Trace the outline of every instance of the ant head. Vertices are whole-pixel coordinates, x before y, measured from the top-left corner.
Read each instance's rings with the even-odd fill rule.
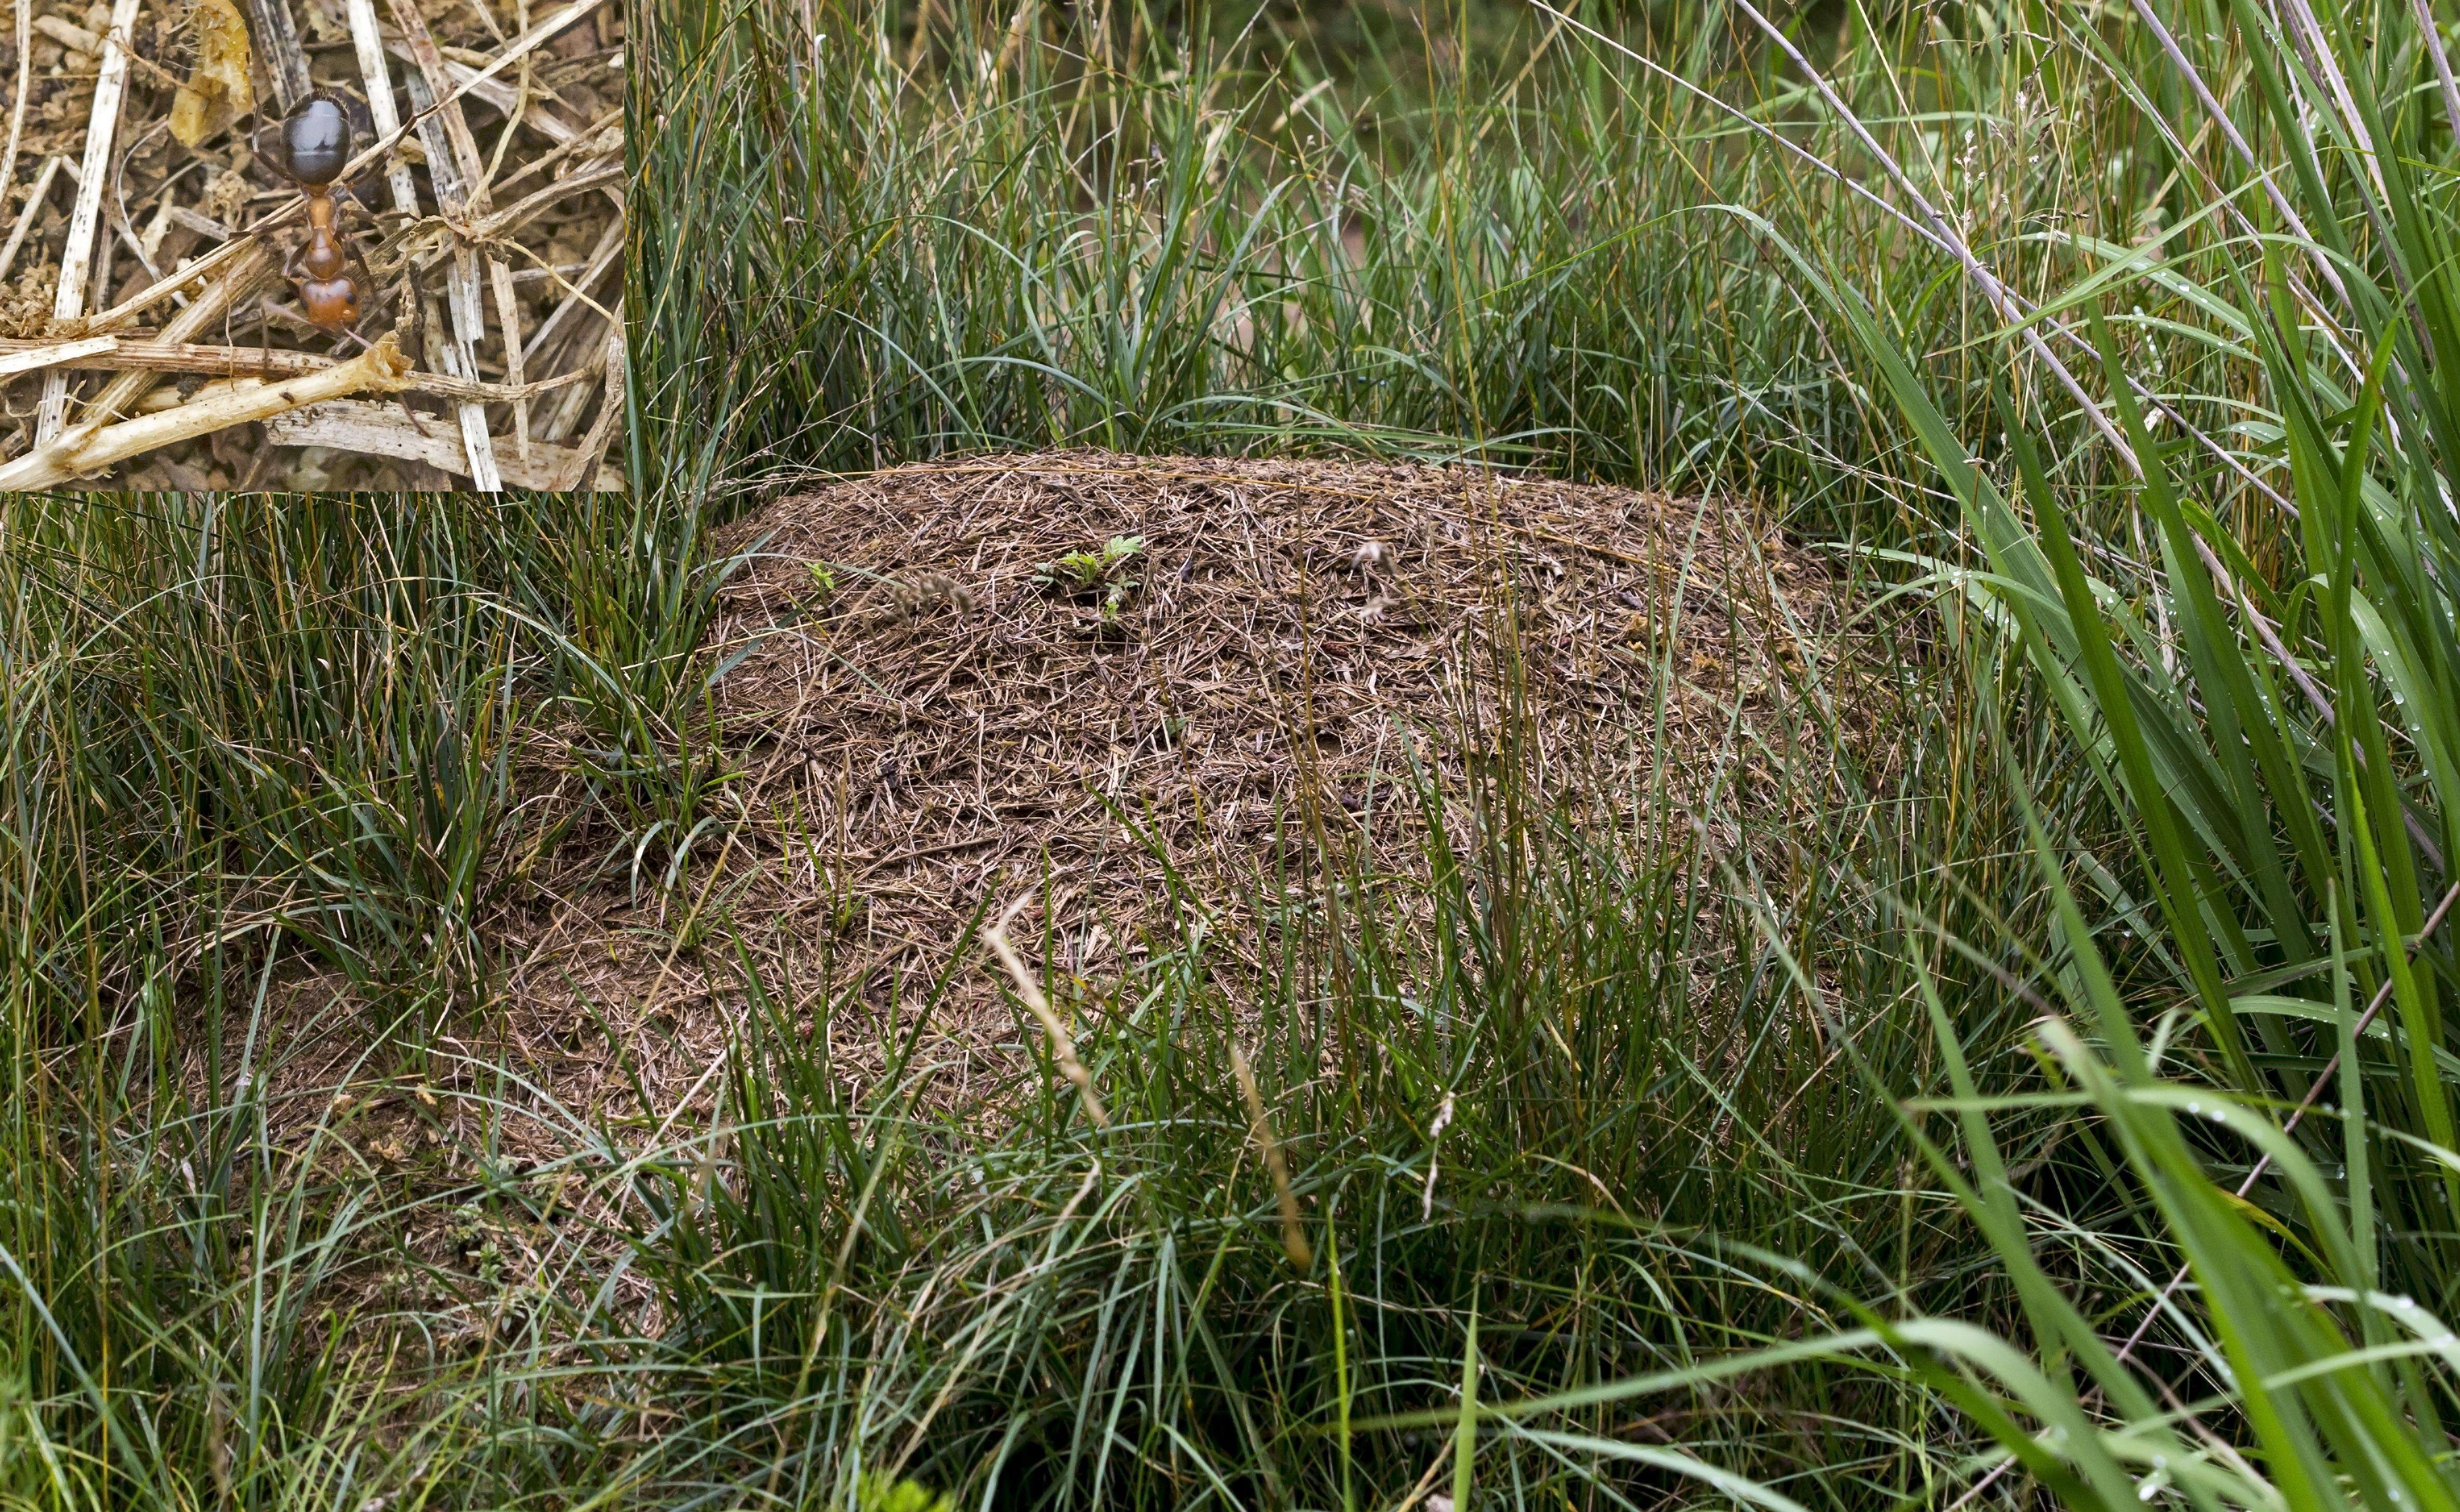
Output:
[[[318,188],[329,186],[341,173],[349,159],[351,141],[351,125],[339,100],[321,92],[305,100],[282,124],[281,141],[289,176],[305,186]]]

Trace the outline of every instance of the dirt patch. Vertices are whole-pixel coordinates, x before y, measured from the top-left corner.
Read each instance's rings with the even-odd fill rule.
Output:
[[[1839,594],[1822,565],[1745,504],[1418,466],[1129,457],[1078,451],[902,467],[777,500],[733,528],[727,544],[743,554],[713,645],[723,731],[745,816],[727,862],[681,901],[568,895],[528,927],[510,989],[544,1043],[593,1012],[648,1028],[644,1046],[674,1079],[699,1076],[722,1039],[735,971],[730,951],[704,950],[690,920],[701,905],[788,976],[825,946],[838,982],[864,978],[873,1003],[927,990],[971,920],[1023,897],[1036,903],[1019,927],[1053,976],[1102,977],[1171,936],[1186,898],[1259,922],[1254,904],[1302,892],[1325,865],[1404,876],[1424,862],[1413,773],[1449,784],[1505,739],[1546,793],[1612,824],[1702,823],[1728,843],[1751,811],[1819,796],[1777,776],[1792,728],[1831,697]],[[968,968],[934,1020],[976,1054],[1014,1030],[988,972]],[[1253,950],[1269,930],[1242,927],[1229,948]]]

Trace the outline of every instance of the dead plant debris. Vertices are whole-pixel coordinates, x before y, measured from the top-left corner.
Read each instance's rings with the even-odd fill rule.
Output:
[[[718,682],[728,823],[668,890],[607,865],[607,836],[577,827],[554,854],[507,856],[488,941],[499,963],[486,1007],[400,1030],[428,1048],[405,1057],[373,1043],[407,1008],[364,1004],[337,972],[287,972],[264,1013],[224,1025],[223,1067],[251,1067],[276,1139],[309,1169],[373,1174],[406,1193],[518,1189],[530,1216],[518,1224],[438,1208],[353,1285],[374,1303],[447,1309],[472,1342],[494,1336],[520,1281],[584,1239],[626,1200],[604,1142],[727,1144],[727,1056],[747,1012],[739,945],[800,1033],[821,1039],[857,1092],[880,1071],[880,1044],[944,974],[953,986],[922,1029],[933,1103],[985,1114],[1012,1087],[1022,1045],[1048,1038],[1069,1063],[1065,1021],[1090,990],[1176,936],[1167,870],[1211,922],[1218,970],[1255,962],[1284,905],[1328,867],[1363,867],[1409,887],[1424,860],[1412,773],[1459,793],[1480,760],[1519,760],[1593,825],[1702,825],[1714,845],[1749,844],[1751,822],[1816,793],[1828,749],[1778,760],[1814,705],[1848,740],[1873,739],[1880,704],[1845,632],[1838,585],[1748,505],[1431,467],[1134,457],[1072,452],[903,467],[779,499],[731,531],[743,561],[706,654]],[[1019,964],[1049,988],[1050,1024],[1021,1020],[990,951],[954,949],[975,919],[1004,926]],[[570,754],[533,765],[527,805],[582,811]]]
[[[1420,778],[1460,793],[1470,764],[1504,756],[1532,766],[1546,792],[1611,824],[1702,824],[1715,844],[1737,843],[1747,816],[1820,799],[1776,766],[1815,705],[1848,727],[1868,722],[1838,691],[1839,594],[1826,571],[1748,505],[1419,466],[1130,457],[1077,451],[902,467],[780,499],[735,527],[729,544],[747,554],[708,656],[724,665],[718,707],[742,821],[678,896],[635,893],[626,878],[537,875],[538,892],[503,923],[519,963],[502,985],[534,1047],[596,1036],[599,1022],[639,1036],[644,1085],[680,1091],[718,1055],[741,997],[732,950],[703,945],[739,937],[785,983],[831,952],[835,981],[868,980],[875,1007],[920,999],[970,923],[1034,897],[1013,936],[1060,990],[1131,964],[1179,927],[1166,876],[1212,916],[1217,951],[1255,958],[1275,901],[1304,894],[1328,866],[1407,878],[1422,868]],[[956,1097],[1018,1033],[994,976],[969,963],[937,1014]],[[817,1012],[813,1033],[869,1037]]]

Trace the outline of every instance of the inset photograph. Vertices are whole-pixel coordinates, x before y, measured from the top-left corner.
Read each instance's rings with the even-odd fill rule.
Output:
[[[618,490],[626,347],[621,304],[625,242],[624,11],[622,0],[17,0],[0,49],[8,114],[0,182],[0,489]]]

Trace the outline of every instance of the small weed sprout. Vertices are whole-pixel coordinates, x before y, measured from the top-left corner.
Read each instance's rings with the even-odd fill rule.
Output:
[[[1113,536],[1100,549],[1071,552],[1035,569],[1034,583],[1044,589],[1069,598],[1101,592],[1101,618],[1112,622],[1140,583],[1125,574],[1129,563],[1144,549],[1141,537]]]
[[[863,1477],[859,1485],[856,1500],[856,1512],[955,1512],[955,1503],[948,1498],[912,1480],[900,1480],[875,1473]]]
[[[804,564],[804,569],[812,574],[812,588],[795,607],[800,612],[815,618],[827,613],[830,607],[838,602],[838,575],[824,563],[813,562]]]

